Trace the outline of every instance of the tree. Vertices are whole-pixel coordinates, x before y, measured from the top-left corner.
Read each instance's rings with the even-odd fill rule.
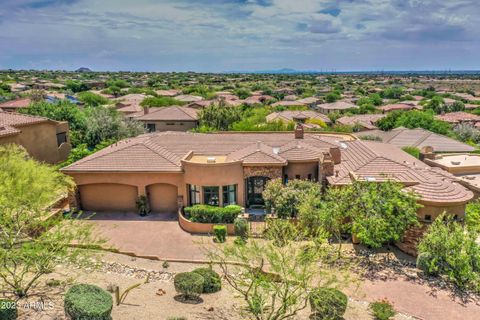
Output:
[[[436,133],[445,135],[451,132],[450,125],[446,122],[435,119],[433,111],[421,111],[417,110],[405,111],[400,111],[399,110],[388,113],[387,116],[377,121],[376,125],[382,130],[387,131],[399,127],[404,127],[412,129],[417,128],[422,128]]]
[[[399,87],[390,87],[381,92],[381,94],[384,98],[391,99],[400,99],[402,96],[404,92],[403,88]]]
[[[341,95],[337,92],[334,91],[329,93],[325,96],[325,99],[327,103],[331,103],[335,102],[340,99],[341,99]]]
[[[105,105],[109,103],[109,100],[104,97],[97,94],[91,92],[85,91],[86,92],[82,92],[77,95],[78,99],[82,102],[87,106],[96,107],[101,105]]]
[[[58,172],[55,167],[40,163],[30,158],[24,150],[16,146],[0,146],[0,204],[0,285],[2,289],[15,294],[20,297],[25,296],[38,281],[41,276],[52,271],[55,266],[61,263],[85,258],[85,252],[69,246],[74,241],[78,244],[92,243],[88,226],[70,217],[64,220],[62,216],[50,216],[49,207],[62,197],[74,187],[72,179]]]
[[[419,253],[423,258],[423,266],[428,274],[435,275],[444,275],[451,281],[459,287],[463,289],[469,289],[480,293],[480,246],[476,241],[479,235],[478,229],[464,228],[450,216],[442,214],[433,222],[420,242],[418,246]]]
[[[437,114],[439,114],[445,111],[445,104],[443,98],[440,96],[435,96],[430,99],[430,101],[425,105],[424,109],[427,110],[431,110]]]
[[[226,131],[230,129],[233,123],[241,119],[239,110],[237,108],[231,107],[226,106],[224,102],[220,101],[219,103],[213,104],[201,110],[199,114],[199,122],[201,126],[208,128],[212,130]]]
[[[243,298],[249,318],[261,320],[272,320],[289,319],[297,316],[299,312],[308,306],[309,298],[309,292],[314,288],[323,286],[327,284],[332,286],[344,284],[341,278],[333,275],[329,259],[331,247],[327,245],[324,238],[319,237],[311,241],[305,242],[303,232],[298,228],[293,227],[295,231],[290,232],[287,239],[263,240],[254,239],[242,244],[227,244],[221,247],[214,247],[209,252],[209,259],[219,265],[226,283]],[[336,271],[341,271],[342,267],[336,266]],[[281,242],[282,246],[274,245]],[[277,237],[284,237],[281,233]]]
[[[163,107],[168,106],[181,105],[185,104],[184,102],[176,100],[176,99],[169,97],[147,97],[141,102],[141,106],[146,107]]]

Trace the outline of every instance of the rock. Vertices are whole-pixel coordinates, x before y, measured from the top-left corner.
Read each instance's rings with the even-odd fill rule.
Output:
[[[214,311],[214,307],[209,307],[207,310],[207,311],[212,312]]]

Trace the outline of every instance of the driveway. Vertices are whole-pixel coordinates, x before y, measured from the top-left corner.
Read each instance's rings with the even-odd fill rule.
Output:
[[[137,255],[148,256],[155,256],[162,260],[204,260],[206,259],[202,243],[212,243],[212,237],[197,235],[192,235],[182,230],[178,224],[175,214],[151,214],[145,217],[141,217],[136,213],[110,212],[95,213],[89,220],[95,225],[95,229],[102,239],[106,240],[107,244],[123,252],[132,252]]]

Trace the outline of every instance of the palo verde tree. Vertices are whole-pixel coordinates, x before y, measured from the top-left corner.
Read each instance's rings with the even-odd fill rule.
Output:
[[[10,292],[20,297],[27,295],[30,289],[35,286],[41,276],[52,271],[57,264],[69,261],[79,261],[80,257],[85,257],[80,249],[70,248],[70,244],[74,241],[79,244],[87,243],[90,238],[90,229],[86,225],[75,219],[51,216],[48,208],[74,187],[73,182],[70,178],[58,172],[55,167],[40,163],[28,157],[25,151],[16,145],[0,146],[0,201],[0,288],[6,292]]]
[[[211,261],[219,266],[228,285],[244,299],[244,317],[260,320],[270,320],[291,319],[308,306],[310,292],[315,288],[326,286],[336,287],[344,285],[352,280],[346,274],[342,276],[342,268],[331,259],[336,256],[331,253],[332,248],[327,242],[324,236],[320,235],[307,241],[302,229],[285,220],[277,219],[269,222],[269,228],[285,230],[285,224],[289,224],[288,232],[272,232],[268,240],[252,239],[244,244],[239,242],[225,245],[221,247],[214,247],[208,252]]]

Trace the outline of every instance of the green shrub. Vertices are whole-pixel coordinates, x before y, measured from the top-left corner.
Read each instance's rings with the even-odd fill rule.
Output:
[[[236,217],[240,214],[242,210],[240,206],[236,205],[230,205],[223,207],[219,207],[199,204],[189,207],[184,208],[184,211],[188,219],[193,222],[206,223],[233,223]]]
[[[221,290],[221,281],[220,277],[217,272],[209,268],[198,268],[193,271],[193,272],[201,275],[204,279],[203,289],[203,293],[212,293],[217,292]]]
[[[422,271],[427,274],[430,274],[430,269],[429,265],[431,260],[431,254],[427,252],[422,252],[417,256],[416,263],[416,267]]]
[[[204,280],[203,276],[197,273],[191,272],[185,272],[183,273],[179,273],[175,275],[174,280],[174,286],[176,291],[181,294],[187,299],[192,298],[196,298],[203,292]]]
[[[17,313],[16,302],[12,300],[8,300],[4,299],[0,301],[0,319],[5,320],[13,320],[17,319]]]
[[[73,320],[110,320],[113,303],[112,297],[109,293],[97,286],[85,284],[78,284],[71,287],[65,295],[64,304],[65,313]]]
[[[213,228],[214,235],[216,243],[217,242],[222,243],[226,241],[227,229],[227,227],[223,225],[215,225]]]
[[[336,289],[332,288],[326,288],[322,287],[313,290],[310,294],[309,298],[311,309],[313,313],[314,319],[333,320],[342,319],[347,307],[348,299],[346,295],[340,291]]]
[[[377,301],[370,304],[370,306],[369,306],[372,311],[375,318],[375,319],[380,320],[388,320],[394,317],[396,313],[392,305],[388,300],[384,299],[384,300]]]
[[[248,222],[246,219],[237,217],[234,221],[234,225],[235,235],[236,235],[244,239],[248,238]]]
[[[414,157],[418,159],[419,159],[420,155],[420,149],[417,148],[412,146],[404,146],[406,147],[402,147],[402,150]]]

